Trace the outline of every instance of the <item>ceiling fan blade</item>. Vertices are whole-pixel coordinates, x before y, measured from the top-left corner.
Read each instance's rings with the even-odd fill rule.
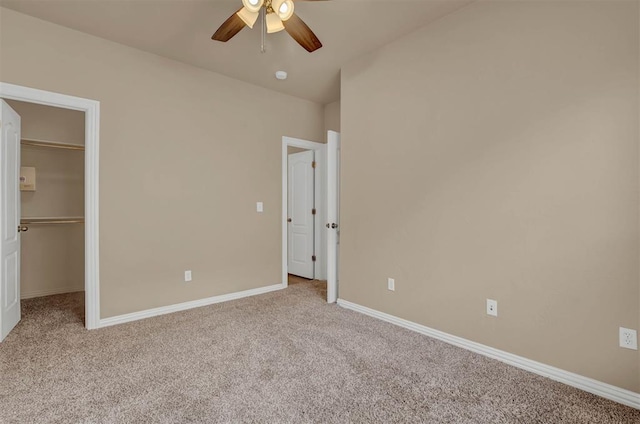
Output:
[[[238,16],[237,12],[232,15],[219,27],[217,31],[213,34],[212,39],[223,42],[227,41],[233,37],[241,30],[246,26],[245,22]]]
[[[295,40],[304,48],[309,52],[312,52],[322,47],[322,44],[310,28],[294,13],[288,20],[283,22],[285,29],[294,40]]]

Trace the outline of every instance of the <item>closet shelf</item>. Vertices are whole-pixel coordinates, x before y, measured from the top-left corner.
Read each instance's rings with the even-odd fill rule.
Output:
[[[85,151],[85,146],[83,145],[64,143],[31,139],[21,139],[21,146],[40,147],[60,149]]]
[[[42,224],[63,224],[84,223],[84,217],[57,217],[37,218],[23,218],[20,220],[21,225]]]

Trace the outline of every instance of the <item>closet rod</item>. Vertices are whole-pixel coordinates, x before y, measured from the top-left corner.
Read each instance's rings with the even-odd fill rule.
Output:
[[[41,147],[61,149],[71,150],[75,150],[84,151],[86,147],[83,145],[46,141],[30,139],[21,139],[21,146]]]
[[[21,225],[42,224],[65,224],[80,223],[84,223],[84,218],[80,217],[76,217],[72,218],[24,218],[20,220]]]

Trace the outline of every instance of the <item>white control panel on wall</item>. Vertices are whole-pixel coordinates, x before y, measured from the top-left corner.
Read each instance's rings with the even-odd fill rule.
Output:
[[[259,212],[263,212],[264,208],[263,207],[263,202],[257,202],[256,205],[256,211]]]
[[[35,167],[20,167],[20,191],[36,191],[36,171]]]

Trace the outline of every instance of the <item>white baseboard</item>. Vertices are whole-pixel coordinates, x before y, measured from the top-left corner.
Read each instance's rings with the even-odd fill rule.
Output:
[[[635,408],[640,410],[640,394],[605,383],[516,355],[475,342],[437,330],[372,309],[338,298],[338,305],[425,335],[474,352],[551,379],[625,405]]]
[[[77,286],[60,287],[56,288],[39,290],[26,291],[21,291],[21,299],[27,299],[52,295],[75,292],[84,291],[84,286]]]
[[[182,311],[190,309],[247,297],[266,293],[282,289],[287,286],[281,284],[274,285],[227,294],[171,305],[120,315],[99,320],[98,328],[101,328],[134,321],[175,312]]]

